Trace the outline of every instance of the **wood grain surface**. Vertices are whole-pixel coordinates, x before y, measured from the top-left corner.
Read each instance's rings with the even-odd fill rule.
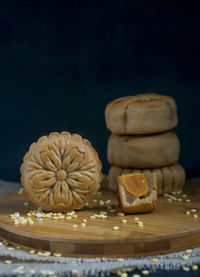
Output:
[[[0,237],[18,245],[33,249],[60,253],[65,256],[88,257],[125,257],[155,254],[172,252],[182,250],[193,247],[200,246],[200,216],[199,212],[200,206],[200,181],[187,181],[184,191],[192,202],[186,202],[184,198],[181,202],[175,201],[169,202],[165,197],[159,197],[156,210],[150,214],[145,214],[118,216],[120,211],[116,195],[105,188],[102,189],[102,195],[96,196],[97,201],[91,204],[92,208],[86,207],[82,210],[75,213],[79,216],[70,220],[52,219],[44,218],[44,220],[40,221],[33,217],[34,225],[14,225],[10,217],[11,213],[18,212],[25,217],[28,211],[36,209],[29,201],[24,194],[18,194],[18,191],[13,191],[0,198]],[[95,218],[93,219],[89,217],[102,211],[108,211],[108,218],[104,219]],[[111,204],[100,205],[99,200],[105,201],[111,199],[113,211],[106,208]],[[192,213],[186,216],[185,212],[192,209],[197,209],[198,218],[193,218]],[[134,219],[137,215],[144,223],[144,227],[138,227],[137,223]],[[86,217],[87,220],[86,227],[81,227],[81,224]],[[117,232],[112,229],[115,226],[121,227]],[[127,220],[127,223],[122,223],[123,218]],[[29,206],[23,205],[28,201]],[[72,225],[78,225],[77,229]]]

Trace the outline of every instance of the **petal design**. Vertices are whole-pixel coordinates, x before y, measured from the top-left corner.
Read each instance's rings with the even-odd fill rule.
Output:
[[[87,140],[83,140],[81,136],[72,134],[65,132],[60,133],[53,133],[46,137],[41,138],[37,143],[31,144],[33,145],[25,156],[23,165],[21,167],[22,178],[21,179],[23,184],[31,194],[31,198],[36,205],[40,205],[44,210],[63,211],[68,211],[76,209],[81,209],[84,205],[84,203],[94,195],[98,189],[99,185],[101,164],[95,151]]]
[[[74,162],[70,164],[67,168],[67,172],[72,172],[78,170],[79,166],[79,163],[78,162]]]
[[[50,193],[50,189],[46,189],[46,191],[40,194],[40,196],[39,201],[42,202],[48,201],[49,193]]]
[[[66,169],[67,169],[70,163],[70,156],[68,155],[64,158],[63,163],[63,168]]]
[[[29,179],[31,179],[35,177],[35,176],[43,173],[43,169],[41,170],[37,170],[33,169],[35,170],[30,170],[29,173]]]
[[[49,194],[49,199],[48,197],[49,203],[49,204],[52,208],[53,207],[55,206],[54,199],[54,194],[55,194],[53,190],[51,190]]]
[[[72,147],[69,153],[71,161],[71,163],[76,162],[80,163],[83,159],[84,155],[84,153],[80,152],[78,147],[74,147],[73,149]]]
[[[78,188],[76,188],[73,190],[79,194],[86,195],[91,191],[89,190],[82,190]]]
[[[49,179],[45,179],[41,178],[42,177],[38,175],[36,176],[35,176],[33,180],[34,186],[34,188],[36,188],[50,187],[54,186],[56,182],[56,178],[54,177],[53,177]]]
[[[76,180],[74,181],[79,181],[81,183],[87,183],[91,181],[90,176],[89,178],[86,174],[88,173],[84,172],[80,172],[76,171],[78,172],[72,172],[67,175],[70,177],[70,178]]]
[[[74,191],[72,191],[72,196],[73,194],[74,202],[75,200],[78,205],[76,206],[83,206],[84,204],[83,200],[82,199],[78,193]]]
[[[62,196],[66,201],[66,195],[68,194],[69,188],[66,182],[67,181],[62,181]]]
[[[72,208],[71,208],[73,201],[73,199],[71,191],[69,189],[67,196],[68,196],[68,200],[65,206],[67,211],[67,209],[74,209]]]
[[[29,166],[30,170],[38,169],[42,169],[43,168],[39,163],[35,162],[34,163],[33,161],[29,163]]]
[[[80,184],[81,183],[74,180],[74,179],[69,177],[68,179],[67,177],[67,182],[70,187],[73,188],[78,188]]]
[[[58,158],[60,158],[60,154],[61,154],[59,150],[59,149],[56,144],[52,143],[49,143],[47,147],[48,147],[48,150],[52,150]]]
[[[48,152],[42,152],[41,155],[43,162],[44,166],[43,167],[50,171],[57,172],[57,168],[56,167],[50,158],[50,155],[49,157]]]
[[[62,157],[63,155],[63,158],[66,150],[66,141],[63,139],[65,138],[61,138],[59,141],[59,149]]]
[[[95,170],[95,165],[93,161],[88,162],[87,164],[81,165],[83,166],[79,169],[82,171],[90,171],[88,170],[92,171],[90,170]]]
[[[39,153],[36,153],[34,157],[33,156],[33,161],[37,163],[42,167],[43,167],[43,160],[42,162],[41,157]]]
[[[50,150],[51,151],[48,151],[49,156],[53,163],[57,169],[58,170],[60,170],[62,165],[61,161],[56,155],[54,151]]]

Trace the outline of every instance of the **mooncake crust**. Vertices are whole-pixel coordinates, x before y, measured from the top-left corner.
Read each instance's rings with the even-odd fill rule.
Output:
[[[183,167],[178,163],[175,164],[167,167],[166,167],[154,169],[141,169],[125,168],[121,168],[113,166],[110,168],[108,178],[108,186],[111,191],[115,192],[117,191],[117,187],[116,183],[117,177],[123,174],[138,173],[154,173],[158,176],[157,177],[158,195],[161,196],[166,193],[172,193],[173,191],[176,192],[182,189],[184,185],[186,177],[185,171]]]
[[[157,168],[167,166],[174,164],[178,161],[179,157],[180,149],[180,143],[178,138],[175,132],[168,131],[164,133],[158,134],[147,135],[133,136],[124,135],[124,136],[112,134],[108,141],[108,148],[107,152],[109,164],[124,168]]]
[[[177,107],[175,101],[172,97],[164,95],[152,93],[143,93],[145,94],[140,94],[118,98],[108,103],[105,109],[105,114],[106,126],[112,133],[125,135],[126,134],[136,135],[141,134],[151,134],[155,133],[164,132],[173,128],[177,125],[178,121],[177,112]]]
[[[83,208],[84,204],[92,199],[98,190],[99,190],[102,179],[102,172],[101,174],[102,165],[95,150],[87,139],[83,139],[80,135],[67,132],[53,132],[47,136],[43,136],[31,145],[28,152],[25,155],[20,169],[21,173],[21,182],[27,195],[35,205],[40,207],[45,211],[70,211]]]

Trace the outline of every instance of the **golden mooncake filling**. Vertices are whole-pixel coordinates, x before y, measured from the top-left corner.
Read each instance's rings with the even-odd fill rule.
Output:
[[[126,174],[122,175],[122,181],[125,188],[127,192],[128,192],[134,196],[139,197],[143,196],[147,194],[149,189],[148,186],[148,184],[146,178],[144,174],[136,173],[132,173],[134,174]]]

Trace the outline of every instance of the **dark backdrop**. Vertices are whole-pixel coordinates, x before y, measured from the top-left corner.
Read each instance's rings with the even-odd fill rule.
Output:
[[[199,140],[200,94],[199,69],[200,60],[199,56],[200,48],[199,30],[200,26],[198,1],[194,2],[152,1],[54,1],[16,1],[12,3],[8,1],[0,1],[0,101],[1,105],[0,116],[1,135],[0,140],[0,179],[19,180],[19,169],[22,159],[30,144],[41,136],[53,131],[60,131],[64,130],[77,133],[89,139],[97,150],[103,163],[103,169],[106,173],[109,168],[106,157],[106,147],[109,134],[105,127],[104,110],[107,103],[117,97],[145,92],[161,93],[173,96],[178,104],[179,124],[176,129],[181,141],[181,155],[180,162],[186,168],[188,177],[200,176],[199,166],[200,160]]]

